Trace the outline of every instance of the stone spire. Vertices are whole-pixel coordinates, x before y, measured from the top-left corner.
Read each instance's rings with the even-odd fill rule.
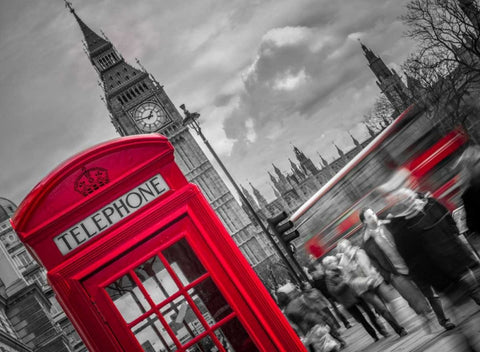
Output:
[[[296,164],[289,158],[290,165],[292,170],[293,174],[296,175],[297,179],[303,179],[305,178],[305,174],[300,170],[297,164]]]
[[[337,150],[338,154],[339,154],[340,158],[344,158],[345,155],[343,151],[334,143],[333,143]]]
[[[412,94],[395,71],[389,69],[380,57],[378,56],[361,42],[360,43],[363,51],[368,62],[369,67],[375,75],[377,79],[377,84],[381,91],[388,99],[397,114],[402,112],[413,103]]]
[[[278,176],[278,180],[277,180],[275,185],[281,194],[282,193],[286,192],[290,187],[288,181],[286,177],[279,169],[276,165],[272,163],[272,165],[277,176]]]
[[[242,193],[243,193],[245,197],[254,209],[254,210],[258,210],[259,208],[258,204],[255,200],[253,196],[248,192],[249,191],[242,186],[244,185],[240,185]]]
[[[293,146],[294,152],[298,161],[299,161],[301,167],[304,171],[305,173],[309,173],[313,175],[317,174],[319,171],[315,166],[311,159],[309,158],[301,151],[295,146]]]
[[[258,203],[261,208],[266,209],[268,203],[259,190],[254,187],[250,182],[249,184],[253,191],[253,193]]]
[[[350,136],[353,141],[355,146],[357,147],[355,148],[360,148],[361,150],[361,145],[357,139],[356,140],[350,132],[349,134]]]
[[[103,38],[98,35],[83,22],[80,17],[76,14],[75,10],[72,5],[69,1],[65,0],[65,5],[73,15],[78,23],[83,34],[85,39],[85,41],[90,57],[95,54],[96,51],[101,48],[105,48],[113,45]]]

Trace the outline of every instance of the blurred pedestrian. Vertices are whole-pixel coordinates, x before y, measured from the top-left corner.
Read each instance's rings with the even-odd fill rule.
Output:
[[[390,195],[396,201],[391,209],[388,218],[389,222],[384,224],[392,235],[398,251],[408,267],[411,277],[417,282],[423,282],[431,285],[438,291],[445,291],[451,289],[462,290],[470,296],[480,306],[480,266],[472,252],[458,237],[458,229],[454,220],[449,211],[442,204],[432,197],[428,197],[405,188],[401,188]]]
[[[466,215],[467,226],[470,231],[480,234],[480,146],[476,145],[467,148],[464,152],[459,160],[459,162],[462,168],[462,181],[464,190],[462,194],[462,198]]]
[[[404,336],[408,334],[406,330],[402,327],[386,305],[391,301],[389,290],[380,274],[372,265],[367,255],[364,250],[356,246],[352,246],[348,240],[344,239],[337,244],[337,249],[340,259],[339,264],[345,272],[347,281],[356,292],[360,296],[375,309],[376,312],[382,316],[399,336]]]
[[[311,268],[309,272],[311,276],[312,286],[321,292],[323,296],[327,299],[331,306],[334,312],[336,317],[342,321],[346,329],[352,328],[352,326],[346,317],[340,311],[337,306],[338,301],[335,298],[329,291],[327,287],[326,281],[325,270],[322,265],[323,264],[317,263],[314,268]],[[337,323],[338,327],[341,327],[336,318],[335,320]]]
[[[317,352],[330,351],[343,347],[347,344],[342,338],[337,329],[329,325],[329,320],[316,304],[313,304],[309,297],[304,293],[298,292],[292,284],[285,284],[277,290],[277,300],[279,305],[282,309],[288,320],[297,328],[304,340],[305,345],[313,351]],[[320,339],[323,341],[324,349],[318,349],[321,343]]]
[[[445,315],[440,298],[429,284],[421,281],[414,283],[409,275],[409,269],[397,249],[392,235],[378,218],[375,212],[370,208],[365,208],[360,210],[359,215],[360,220],[365,226],[363,237],[363,248],[369,257],[374,266],[382,276],[387,284],[391,284],[408,303],[415,312],[422,317],[428,329],[429,327],[428,323],[433,308],[439,323],[442,326],[447,330],[453,329],[455,326]]]
[[[381,323],[377,319],[377,317],[365,301],[357,295],[347,282],[344,276],[342,269],[338,264],[338,259],[334,256],[328,256],[323,259],[323,264],[325,268],[325,275],[327,288],[333,297],[344,306],[345,309],[351,314],[353,318],[363,326],[367,332],[375,341],[379,340],[376,330],[385,337],[389,335]],[[360,309],[361,308],[367,315],[372,325],[366,320]]]

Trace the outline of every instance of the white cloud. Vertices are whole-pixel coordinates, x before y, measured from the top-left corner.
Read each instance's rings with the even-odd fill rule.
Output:
[[[246,136],[246,138],[249,142],[254,143],[257,138],[257,136],[254,129],[254,121],[251,119],[247,119],[245,123],[247,131]]]
[[[285,73],[285,75],[276,79],[273,84],[273,88],[279,90],[287,90],[285,91],[293,90],[297,88],[306,82],[307,78],[304,68],[297,73],[298,74],[293,74],[289,72]]]
[[[270,30],[263,36],[262,41],[266,43],[271,43],[278,47],[286,46],[295,45],[299,44],[308,40],[311,35],[311,29],[304,27],[284,27],[282,28],[275,28]]]

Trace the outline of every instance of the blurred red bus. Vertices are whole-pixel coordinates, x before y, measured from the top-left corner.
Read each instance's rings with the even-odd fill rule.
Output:
[[[454,164],[464,148],[468,138],[462,129],[455,129],[443,135],[440,130],[423,111],[412,105],[373,140],[314,195],[295,212],[290,218],[300,233],[300,240],[305,242],[304,246],[308,254],[319,257],[333,248],[340,238],[353,236],[361,227],[357,211],[366,206],[371,207],[376,211],[380,211],[386,207],[385,200],[372,190],[386,182],[395,182],[395,176],[399,170],[408,170],[409,178],[409,186],[421,192],[429,192],[436,198],[443,202],[451,211],[458,206],[460,198],[458,176]]]

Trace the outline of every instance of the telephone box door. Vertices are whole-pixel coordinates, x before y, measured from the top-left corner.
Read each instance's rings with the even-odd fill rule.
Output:
[[[148,352],[171,351],[224,351],[251,352],[259,350],[227,300],[234,303],[240,309],[248,309],[244,300],[232,282],[216,260],[214,255],[191,221],[186,217],[158,234],[152,234],[151,239],[125,253],[111,265],[105,266],[84,281],[83,285],[119,343],[127,351],[144,351]],[[252,313],[249,323],[251,328],[262,330]],[[228,293],[229,297],[225,297],[220,291]]]

